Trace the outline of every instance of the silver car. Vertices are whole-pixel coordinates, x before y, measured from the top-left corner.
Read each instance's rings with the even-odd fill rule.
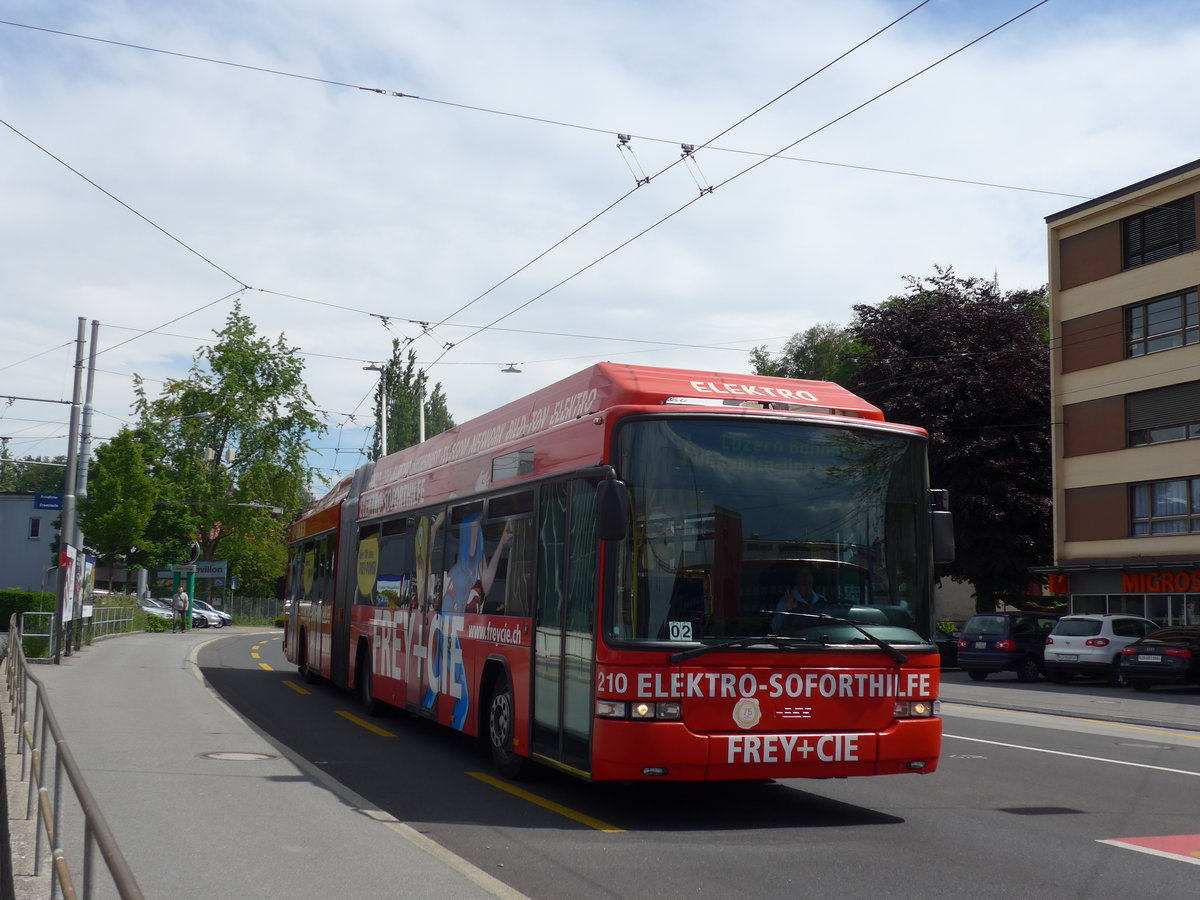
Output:
[[[193,610],[199,610],[205,613],[209,619],[212,627],[223,627],[226,625],[232,625],[232,616],[228,613],[222,610],[215,608],[207,602],[199,599],[192,600]],[[217,622],[212,622],[212,616],[217,616]]]

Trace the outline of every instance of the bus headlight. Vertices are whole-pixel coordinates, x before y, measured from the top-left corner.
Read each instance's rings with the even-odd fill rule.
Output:
[[[680,701],[638,701],[631,704],[625,701],[596,699],[596,716],[602,718],[638,720],[660,720],[677,721],[682,718],[682,710]]]
[[[623,719],[627,717],[627,703],[621,701],[597,699],[596,704],[596,716],[604,718],[614,718]]]
[[[896,718],[922,718],[936,715],[935,709],[936,701],[932,700],[915,700],[911,701],[895,701],[893,715]]]

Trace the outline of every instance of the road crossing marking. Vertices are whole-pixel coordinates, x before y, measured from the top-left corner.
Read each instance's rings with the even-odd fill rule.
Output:
[[[1185,862],[1200,866],[1200,834],[1185,835],[1118,838],[1097,841],[1112,846]]]

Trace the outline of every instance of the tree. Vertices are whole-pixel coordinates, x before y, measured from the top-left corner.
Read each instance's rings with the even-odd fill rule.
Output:
[[[427,373],[422,369],[417,368],[415,352],[409,349],[406,361],[402,355],[399,341],[394,339],[391,359],[386,363],[375,393],[376,422],[381,421],[380,410],[387,405],[387,451],[391,453],[420,442],[420,398],[425,395],[425,437],[429,437],[454,427],[455,423],[449,413],[440,381],[429,394]],[[378,430],[373,441],[371,454],[373,459],[379,459],[381,450]]]
[[[953,579],[973,584],[979,611],[992,611],[1003,595],[1025,594],[1034,579],[1030,567],[1049,565],[1052,557],[1050,415],[1046,289],[1001,292],[993,281],[955,276],[952,268],[938,269],[932,278],[907,277],[908,291],[876,306],[858,305],[850,331],[860,347],[852,390],[884,410],[890,420],[923,426],[931,435],[931,483],[950,491],[956,527],[957,561],[946,570]]]
[[[812,326],[802,333],[794,334],[774,358],[768,354],[764,346],[751,350],[751,361],[756,374],[772,376],[835,382],[844,385],[852,381],[856,368],[856,354],[862,348],[856,347],[851,330],[828,322]]]
[[[303,381],[303,360],[281,335],[274,343],[258,335],[238,304],[230,314],[213,345],[201,349],[186,379],[168,381],[158,399],[147,398],[140,380],[136,385],[140,430],[158,445],[156,513],[147,528],[147,540],[157,551],[176,554],[158,563],[181,562],[192,539],[201,545],[201,560],[228,560],[248,593],[269,594],[286,568],[285,523],[277,510],[293,512],[305,505],[308,484],[314,473],[307,461],[310,437],[327,430],[314,413],[312,400]]]
[[[65,456],[52,457],[26,457],[20,460],[9,456],[6,440],[0,447],[0,491],[15,493],[63,493],[66,462]]]
[[[147,527],[154,512],[158,492],[157,485],[146,464],[146,445],[137,434],[123,428],[113,439],[97,448],[95,461],[90,467],[88,482],[88,496],[79,500],[79,521],[87,546],[96,551],[98,565],[110,566],[118,560],[124,560],[143,541]]]

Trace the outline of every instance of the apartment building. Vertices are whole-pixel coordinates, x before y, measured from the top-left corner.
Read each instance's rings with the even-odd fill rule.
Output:
[[[1197,297],[1200,273],[1196,239],[1200,202],[1200,159],[1048,217],[1050,293],[1055,566],[1049,577],[1052,592],[1069,594],[1072,612],[1128,612],[1147,616],[1165,624],[1200,623],[1200,309]]]

